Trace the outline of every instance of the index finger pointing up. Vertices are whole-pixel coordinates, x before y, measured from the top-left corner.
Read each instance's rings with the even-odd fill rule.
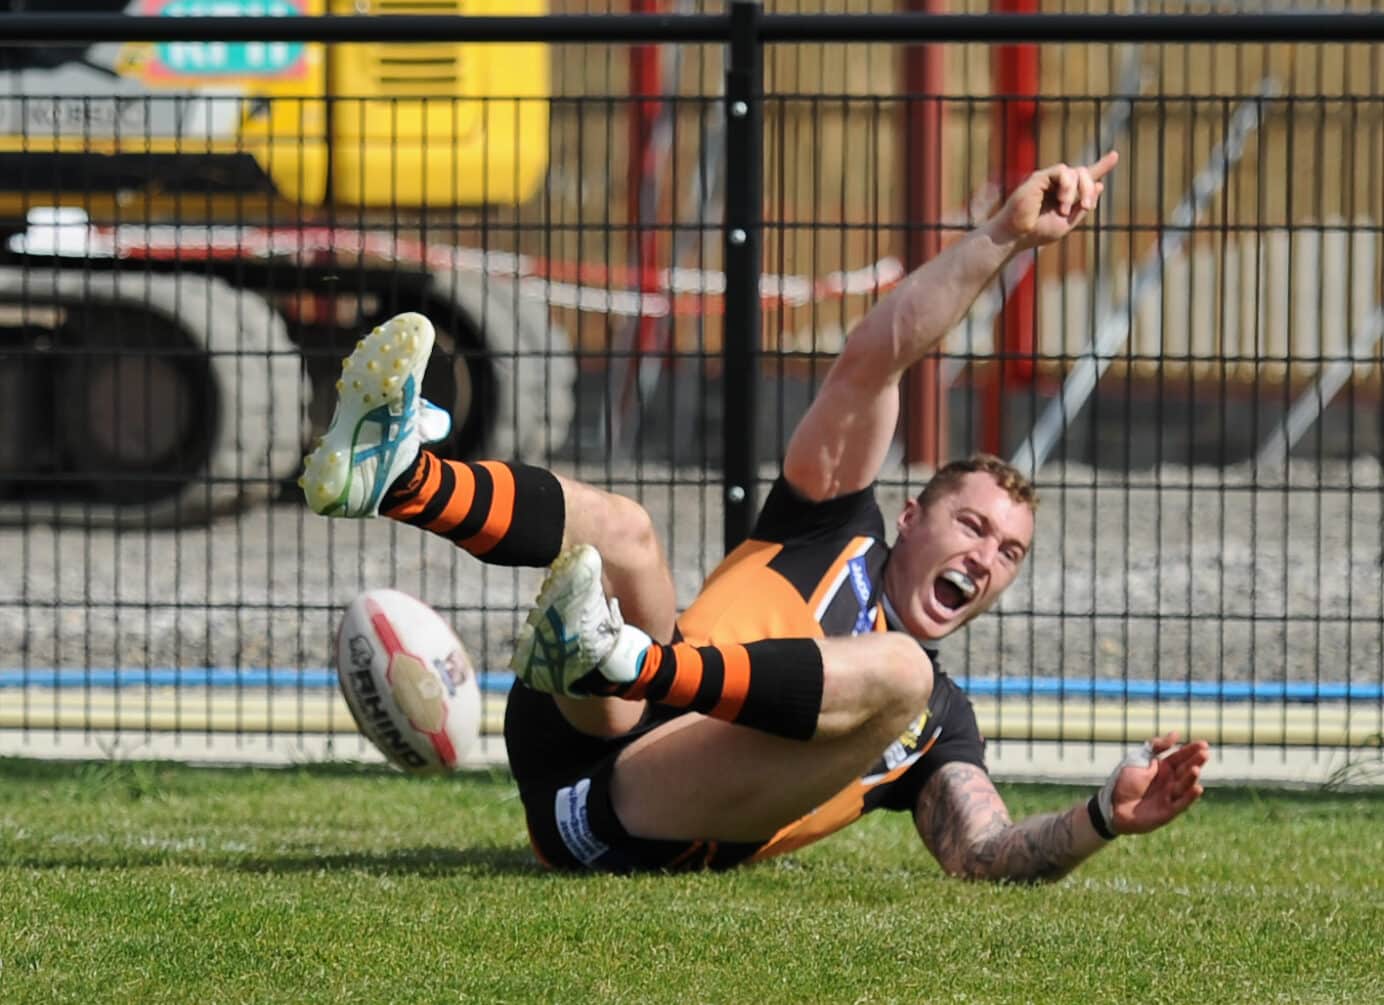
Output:
[[[1115,167],[1119,159],[1118,151],[1111,150],[1088,169],[1092,180],[1099,181]]]

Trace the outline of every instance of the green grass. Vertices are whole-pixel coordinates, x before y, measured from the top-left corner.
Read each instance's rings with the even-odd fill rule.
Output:
[[[1384,991],[1384,796],[1212,790],[1188,818],[1147,839],[1122,839],[1059,885],[1030,888],[968,884],[942,878],[903,816],[878,814],[795,857],[727,874],[626,878],[553,876],[532,864],[514,788],[503,773],[421,781],[382,771],[349,769],[219,770],[148,764],[63,764],[0,760],[0,1002],[911,1002],[1380,1002]],[[1078,790],[1015,786],[1004,791],[1017,815],[1068,805]]]

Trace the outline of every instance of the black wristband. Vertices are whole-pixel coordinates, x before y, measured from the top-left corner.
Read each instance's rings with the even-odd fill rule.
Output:
[[[1088,814],[1092,825],[1096,832],[1104,839],[1108,841],[1116,838],[1117,834],[1104,818],[1099,803],[1098,795],[1093,795],[1087,803]]]

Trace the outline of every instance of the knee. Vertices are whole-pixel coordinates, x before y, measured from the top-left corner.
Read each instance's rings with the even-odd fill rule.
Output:
[[[652,519],[643,506],[635,500],[581,483],[559,477],[565,505],[565,526],[563,548],[584,542],[593,545],[600,551],[607,564],[630,566],[661,561],[657,537]]]
[[[873,742],[886,742],[901,733],[927,706],[933,688],[933,669],[930,659],[918,644],[907,635],[892,632],[818,641],[823,654],[824,685],[822,710],[817,732],[821,737],[836,737],[867,731]]]
[[[662,563],[661,551],[653,521],[647,510],[635,500],[621,496],[611,496],[608,516],[612,526],[619,527],[622,539],[629,552],[632,564],[650,565]]]
[[[605,516],[608,531],[602,552],[607,561],[607,570],[617,577],[638,577],[644,589],[649,588],[656,579],[671,581],[661,544],[651,516],[639,502],[622,496],[611,495],[606,499]]]
[[[898,717],[904,726],[929,703],[933,688],[933,666],[927,654],[915,640],[902,633],[890,632],[880,637],[880,657],[875,666],[876,685],[879,711],[891,718]]]

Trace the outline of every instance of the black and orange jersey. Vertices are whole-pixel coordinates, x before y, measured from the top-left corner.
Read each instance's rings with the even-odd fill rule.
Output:
[[[767,498],[751,537],[724,559],[677,623],[683,640],[699,645],[756,641],[765,638],[844,636],[891,629],[881,587],[888,555],[884,519],[871,488],[823,502],[806,501],[781,477]],[[870,769],[832,798],[762,843],[672,842],[627,838],[618,854],[652,868],[686,867],[691,860],[717,869],[785,853],[818,840],[875,809],[911,811],[924,784],[945,763],[960,761],[983,767],[984,746],[971,705],[958,686],[937,669],[931,701]],[[569,725],[551,698],[516,682],[507,701],[504,731],[511,770],[517,782],[536,849],[544,860],[570,868],[580,864],[562,833],[554,796],[608,786],[613,763],[625,745],[686,711],[650,704],[637,728],[616,738],[586,737]],[[936,670],[938,654],[927,649]]]
[[[781,476],[772,488],[750,538],[730,553],[710,576],[701,593],[677,622],[683,639],[699,646],[744,642],[765,638],[847,636],[891,629],[882,593],[883,571],[889,555],[884,520],[872,487],[823,502],[807,501]],[[923,784],[944,763],[962,761],[984,767],[984,747],[972,707],[960,689],[939,668],[938,653],[925,647],[936,671],[932,699],[908,728],[862,777],[808,815],[782,829],[754,855],[756,859],[787,852],[817,840],[876,808],[912,811]]]
[[[881,601],[882,572],[890,550],[884,540],[884,520],[871,488],[816,504],[805,499],[780,476],[766,500],[750,538],[731,552],[711,574],[696,599],[677,621],[684,639],[698,645],[751,641],[766,638],[791,638],[854,635],[887,628]]]

